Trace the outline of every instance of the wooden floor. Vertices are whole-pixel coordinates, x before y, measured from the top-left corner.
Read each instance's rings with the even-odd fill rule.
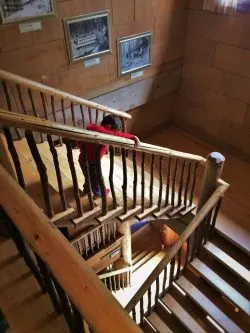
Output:
[[[0,268],[1,272],[0,285],[0,308],[3,309],[4,314],[10,326],[11,332],[20,333],[69,333],[68,327],[63,317],[58,315],[55,311],[51,301],[48,295],[43,293],[42,292],[36,280],[24,262],[24,260],[20,257],[14,244],[11,239],[0,239]]]
[[[222,176],[222,179],[226,181],[231,185],[223,200],[223,205],[219,215],[216,228],[236,243],[240,245],[242,249],[249,253],[250,249],[250,164],[227,152],[205,143],[183,131],[173,127],[167,129],[148,138],[146,142],[167,147],[171,149],[179,150],[185,152],[192,153],[204,156],[213,151],[219,151],[225,156],[226,160]]]

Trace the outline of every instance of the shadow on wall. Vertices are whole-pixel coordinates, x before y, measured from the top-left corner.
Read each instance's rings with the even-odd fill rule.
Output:
[[[133,118],[128,121],[128,131],[135,133],[142,138],[146,138],[156,131],[167,127],[171,123],[174,109],[175,94],[179,90],[181,78],[181,71],[184,53],[184,46],[186,29],[187,5],[188,1],[184,0],[177,0],[175,1],[161,1],[159,8],[154,8],[155,15],[155,27],[153,39],[153,67],[151,68],[157,75],[144,80],[143,82],[151,81],[150,87],[147,92],[146,103],[129,111]],[[152,3],[158,3],[154,1]]]

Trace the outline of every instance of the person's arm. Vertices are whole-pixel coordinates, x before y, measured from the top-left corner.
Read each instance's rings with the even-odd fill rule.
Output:
[[[102,126],[94,125],[96,124],[92,124],[87,128],[90,130],[96,131],[102,133],[116,136],[125,138],[130,139],[135,141],[135,145],[138,146],[140,143],[140,141],[138,137],[134,135],[133,134],[116,131],[110,130]]]

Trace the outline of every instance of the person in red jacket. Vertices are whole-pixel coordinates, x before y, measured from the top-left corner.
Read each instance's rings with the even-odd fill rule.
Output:
[[[101,193],[98,176],[97,174],[96,157],[95,153],[97,144],[90,143],[78,142],[78,146],[80,150],[79,161],[82,170],[85,177],[85,182],[83,186],[83,195],[86,195],[90,193],[90,190],[87,182],[86,181],[86,167],[88,161],[89,169],[90,181],[91,189],[93,193],[95,198],[101,197]],[[87,130],[93,131],[106,134],[113,135],[129,139],[134,140],[136,146],[138,146],[140,142],[139,138],[135,135],[118,131],[121,126],[118,118],[114,116],[109,115],[104,117],[100,125],[90,123],[87,127]],[[100,150],[100,154],[99,159],[101,159],[108,149],[108,145],[99,145]],[[111,191],[106,188],[106,195]]]

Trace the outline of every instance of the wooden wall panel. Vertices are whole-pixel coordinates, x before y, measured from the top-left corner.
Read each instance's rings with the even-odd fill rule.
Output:
[[[193,0],[189,2],[187,33],[185,45],[183,77],[180,93],[177,102],[174,117],[176,125],[180,126],[205,139],[225,145],[242,154],[250,155],[250,142],[249,119],[250,99],[249,95],[250,83],[250,55],[249,32],[250,13],[218,14],[208,11],[202,10],[202,1]]]
[[[56,0],[57,15],[53,17],[41,18],[42,30],[21,34],[19,30],[19,24],[0,25],[0,67],[11,72],[27,77],[80,96],[88,98],[95,98],[99,101],[122,110],[128,110],[145,104],[150,101],[172,93],[178,89],[180,82],[180,63],[176,65],[176,62],[182,62],[184,52],[183,45],[187,11],[185,7],[187,1],[179,0],[144,0]],[[89,68],[84,68],[83,61],[75,64],[69,64],[64,35],[63,18],[97,12],[110,9],[110,16],[112,39],[112,53],[100,58],[100,64]],[[117,38],[145,32],[153,30],[153,60],[152,67],[145,69],[144,76],[131,81],[130,76],[118,77],[117,72]],[[37,102],[40,110],[40,102],[38,98]]]

